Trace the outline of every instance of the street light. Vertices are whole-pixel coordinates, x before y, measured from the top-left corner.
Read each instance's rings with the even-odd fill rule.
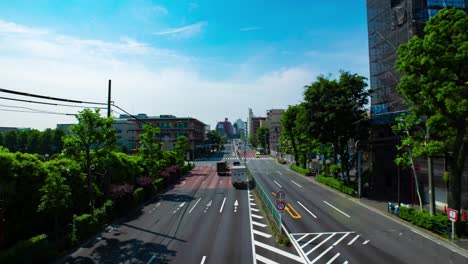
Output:
[[[49,159],[49,154],[47,153],[44,155],[46,160],[47,162]]]

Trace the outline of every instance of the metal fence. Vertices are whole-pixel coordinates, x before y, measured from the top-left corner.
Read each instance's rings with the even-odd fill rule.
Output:
[[[281,218],[281,214],[277,211],[275,206],[273,202],[271,201],[259,182],[255,179],[251,173],[249,171],[249,174],[252,180],[253,185],[257,190],[267,209],[268,209],[274,220],[277,225],[278,229],[281,230],[281,222],[282,224]]]

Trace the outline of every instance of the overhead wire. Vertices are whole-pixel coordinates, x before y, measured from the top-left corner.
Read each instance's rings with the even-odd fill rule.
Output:
[[[55,112],[47,112],[35,111],[17,110],[10,109],[0,108],[0,111],[15,112],[29,113],[42,114],[49,114],[60,115],[71,116],[75,116],[76,114],[63,113]]]
[[[61,98],[48,96],[35,94],[28,93],[17,91],[1,88],[0,87],[0,92],[8,93],[17,95],[24,96],[39,98],[50,100],[67,102],[85,104],[103,105],[107,105],[107,103],[103,103],[86,101],[77,100]]]
[[[82,106],[65,104],[53,103],[43,102],[30,100],[26,100],[22,99],[5,97],[0,96],[0,99],[14,101],[22,102],[39,104],[57,106],[71,107],[80,108],[89,108],[104,109],[108,109],[105,107],[87,106]]]

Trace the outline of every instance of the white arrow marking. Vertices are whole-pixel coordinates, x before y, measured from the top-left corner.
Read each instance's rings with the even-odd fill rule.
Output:
[[[179,206],[179,208],[184,206],[185,204],[185,202],[183,203]]]
[[[234,206],[238,206],[238,201],[236,200],[234,204]]]
[[[210,207],[212,204],[212,200],[210,200],[208,204],[205,206]]]

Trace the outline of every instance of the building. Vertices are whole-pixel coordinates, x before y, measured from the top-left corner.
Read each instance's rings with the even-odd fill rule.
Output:
[[[253,120],[254,116],[253,112],[251,108],[247,109],[249,110],[247,121],[247,133],[248,137],[252,135],[253,135],[253,130],[252,132],[253,126]]]
[[[414,202],[413,189],[414,184],[408,172],[399,169],[394,162],[396,147],[400,139],[392,133],[391,127],[397,115],[407,111],[407,107],[403,104],[403,100],[396,90],[401,74],[395,71],[394,64],[397,57],[396,52],[400,44],[404,43],[414,36],[423,36],[423,30],[425,23],[441,9],[445,7],[453,7],[467,10],[468,0],[453,0],[449,1],[439,0],[367,0],[368,39],[369,43],[370,87],[375,91],[371,97],[371,116],[372,132],[368,147],[370,151],[370,159],[372,171],[372,176],[369,180],[372,192],[381,198]],[[440,166],[434,169],[436,189],[436,200],[442,203],[446,200],[445,193],[445,185],[442,179],[443,163],[440,159],[436,159],[433,166]],[[427,172],[423,168],[427,168],[427,163],[419,159],[417,166],[423,190],[427,184]],[[468,181],[465,176],[464,184],[468,186]],[[468,198],[464,204],[468,206]]]
[[[279,148],[279,138],[281,134],[281,119],[283,112],[284,114],[284,109],[270,109],[272,110],[267,110],[266,119],[265,125],[269,128],[270,134],[270,151],[278,152]]]
[[[228,121],[228,118],[224,118],[226,119],[223,121],[218,122],[216,127],[216,131],[220,136],[225,135],[229,138],[232,138],[233,134],[233,127],[230,121]]]
[[[264,117],[253,117],[251,120],[252,127],[251,128],[251,132],[254,139],[254,145],[258,144],[256,137],[257,130],[261,127],[266,125],[265,124],[266,118]]]

